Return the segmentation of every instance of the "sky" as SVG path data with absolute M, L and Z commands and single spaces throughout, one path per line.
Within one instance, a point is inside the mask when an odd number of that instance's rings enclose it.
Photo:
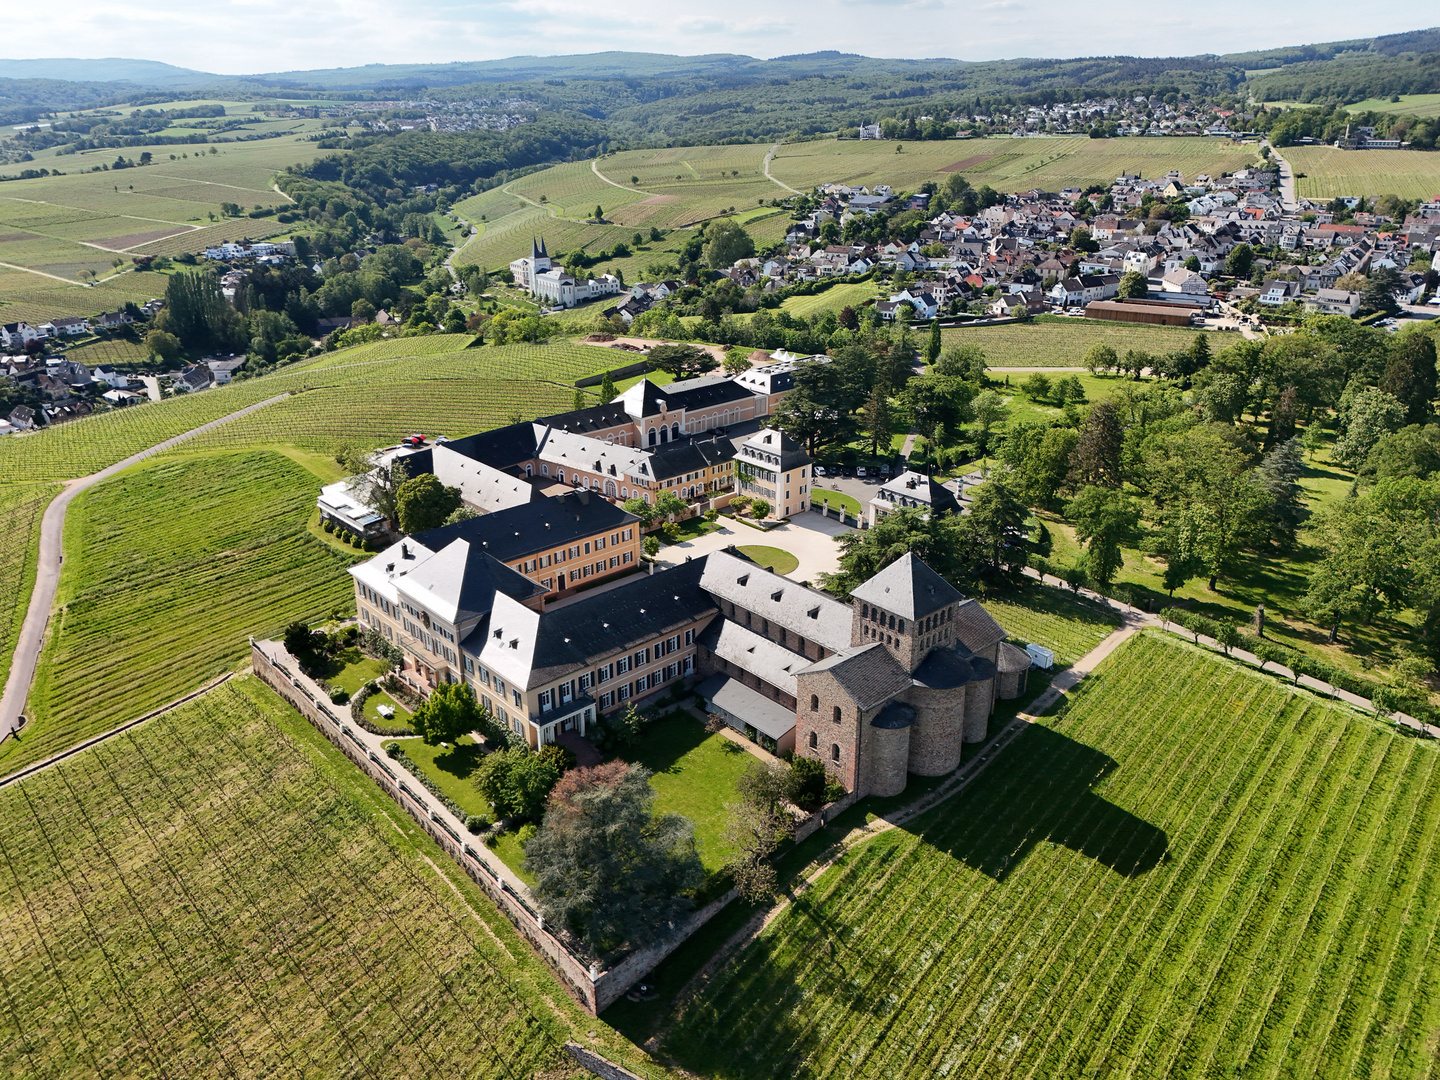
M 693 0 L 621 4 L 576 0 L 210 0 L 68 0 L 64 5 L 65 34 L 56 34 L 55 10 L 44 4 L 11 4 L 5 18 L 8 40 L 30 42 L 26 56 L 146 58 L 225 75 L 402 62 L 441 62 L 625 50 L 682 54 L 729 52 L 765 57 L 830 49 L 881 57 L 951 57 L 966 60 L 1123 54 L 1157 56 L 1236 51 L 1364 37 L 1424 28 L 1438 22 L 1432 0 L 1313 0 L 1305 4 L 1262 7 L 1251 0 L 1211 0 L 1205 4 L 1119 5 L 1120 20 L 1106 20 L 1104 4 L 1081 5 L 1069 0 Z

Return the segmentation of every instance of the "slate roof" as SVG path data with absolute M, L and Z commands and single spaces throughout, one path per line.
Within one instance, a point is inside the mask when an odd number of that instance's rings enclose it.
M 792 697 L 797 694 L 795 672 L 809 666 L 809 659 L 788 649 L 729 618 L 721 617 L 711 622 L 699 639 L 700 644 L 716 656 L 728 661 Z
M 940 513 L 949 512 L 960 513 L 960 506 L 953 493 L 930 476 L 907 470 L 881 486 L 874 498 L 896 505 L 920 505 Z
M 707 591 L 786 629 L 831 651 L 837 652 L 850 647 L 853 616 L 851 608 L 831 597 L 761 568 L 727 550 L 709 554 L 700 584 Z
M 418 534 L 414 538 L 435 551 L 456 539 L 462 539 L 505 563 L 578 540 L 638 523 L 639 519 L 603 498 L 585 491 L 573 491 L 562 496 L 538 500 Z
M 802 446 L 791 437 L 775 428 L 764 428 L 746 440 L 743 445 L 742 457 L 753 458 L 780 470 L 785 471 L 801 467 L 810 464 L 811 459 Z M 779 459 L 778 466 L 765 461 L 765 455 L 776 455 Z
M 999 647 L 997 668 L 1002 673 L 1013 673 L 1028 670 L 1032 665 L 1033 661 L 1027 650 L 1008 642 L 1002 642 Z
M 650 466 L 656 480 L 664 480 L 718 465 L 735 457 L 736 452 L 733 440 L 712 436 L 698 437 L 660 445 L 650 450 Z
M 537 450 L 537 442 L 544 430 L 543 426 L 527 422 L 489 430 L 447 442 L 445 446 L 450 450 L 497 469 L 505 469 L 534 458 Z
M 632 421 L 623 404 L 611 402 L 541 418 L 536 422 L 564 431 L 583 434 L 627 425 Z
M 883 707 L 871 722 L 872 727 L 884 729 L 901 729 L 909 727 L 915 722 L 916 713 L 913 707 L 903 701 L 893 701 Z
M 462 624 L 492 610 L 497 592 L 520 600 L 529 599 L 544 592 L 544 587 L 517 573 L 464 540 L 453 540 L 442 549 L 419 556 L 412 567 L 406 568 L 403 558 L 394 559 L 395 548 L 391 549 L 375 560 L 389 559 L 385 566 L 395 565 L 392 580 L 398 590 L 409 595 L 423 607 L 453 624 Z M 413 545 L 407 549 L 417 551 Z
M 482 634 L 480 630 L 465 639 L 464 650 L 480 656 L 481 662 L 521 688 L 537 687 L 616 652 L 650 642 L 654 638 L 715 611 L 714 600 L 698 586 L 706 559 L 700 558 L 663 572 L 632 579 L 617 587 L 540 614 L 513 603 L 499 600 Z
M 657 416 L 662 410 L 659 403 L 663 400 L 669 411 L 699 409 L 754 397 L 753 392 L 726 376 L 703 376 L 696 378 L 677 382 L 661 387 L 644 378 L 616 399 L 632 417 Z
M 913 675 L 913 682 L 920 687 L 931 689 L 949 689 L 962 686 L 976 679 L 976 671 L 970 657 L 962 656 L 960 650 L 935 648 L 929 653 Z
M 711 705 L 745 722 L 771 738 L 779 739 L 795 728 L 794 712 L 736 679 L 723 675 L 715 675 L 696 687 L 695 693 Z
M 1004 630 L 975 599 L 967 599 L 962 602 L 957 610 L 955 620 L 955 633 L 958 640 L 974 653 L 979 653 L 993 645 L 1004 640 L 1007 635 Z
M 837 654 L 799 671 L 795 674 L 829 672 L 862 710 L 873 708 L 912 685 L 912 679 L 885 646 L 878 641 L 854 650 Z
M 912 553 L 907 553 L 851 592 L 852 600 L 871 604 L 905 619 L 913 621 L 964 600 L 963 595 Z M 991 624 L 995 625 L 976 603 L 969 601 Z M 1002 630 L 996 641 L 1005 636 Z M 971 645 L 972 651 L 980 651 Z

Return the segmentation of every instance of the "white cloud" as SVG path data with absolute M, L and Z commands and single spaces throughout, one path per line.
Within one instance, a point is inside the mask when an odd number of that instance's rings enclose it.
M 1319 0 L 1293 12 L 1277 10 L 1258 23 L 1249 0 L 1222 0 L 1134 20 L 1076 19 L 1073 4 L 1059 0 L 806 0 L 731 0 L 719 8 L 709 0 L 678 0 L 644 12 L 574 0 L 412 0 L 403 6 L 372 0 L 218 0 L 200 5 L 191 0 L 70 0 L 64 8 L 65 36 L 54 35 L 54 10 L 40 4 L 16 5 L 5 15 L 9 40 L 44 43 L 47 54 L 148 58 L 228 75 L 393 62 L 442 62 L 618 50 L 680 53 L 726 51 L 765 56 L 833 49 L 873 56 L 951 55 L 974 61 L 1021 56 L 1170 55 L 1235 51 L 1349 38 L 1357 34 L 1353 4 Z M 1367 5 L 1364 33 L 1390 33 L 1416 28 L 1428 21 L 1410 0 L 1375 0 Z

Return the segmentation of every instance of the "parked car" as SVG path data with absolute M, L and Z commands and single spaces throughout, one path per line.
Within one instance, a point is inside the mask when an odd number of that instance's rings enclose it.
M 823 466 L 817 465 L 814 471 L 816 476 L 821 477 L 825 477 L 828 475 L 825 467 Z
M 425 443 L 425 437 L 421 434 L 412 434 L 402 439 L 401 443 L 403 446 L 415 448 L 422 447 Z
M 891 475 L 891 466 L 887 463 L 880 466 L 880 475 L 887 477 Z
M 862 478 L 867 476 L 867 471 L 865 467 L 857 467 L 855 475 Z

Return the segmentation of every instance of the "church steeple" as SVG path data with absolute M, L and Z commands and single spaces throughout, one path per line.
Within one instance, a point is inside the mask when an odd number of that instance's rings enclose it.
M 537 243 L 536 239 L 532 234 L 532 248 L 531 259 L 539 259 L 542 255 L 542 248 Z

